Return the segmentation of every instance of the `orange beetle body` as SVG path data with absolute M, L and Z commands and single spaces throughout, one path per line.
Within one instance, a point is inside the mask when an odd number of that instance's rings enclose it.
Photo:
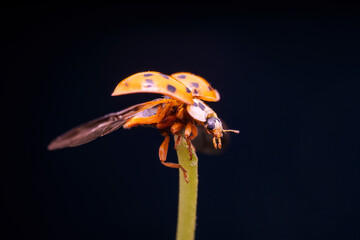
M 220 94 L 204 79 L 191 73 L 183 72 L 175 73 L 170 76 L 154 71 L 148 71 L 135 74 L 125 79 L 119 83 L 112 94 L 114 96 L 135 93 L 141 93 L 145 92 L 162 94 L 166 97 L 135 105 L 116 113 L 109 114 L 74 128 L 53 140 L 48 147 L 49 150 L 53 150 L 68 147 L 72 147 L 84 144 L 118 129 L 122 127 L 126 128 L 130 128 L 142 125 L 152 126 L 158 129 L 165 138 L 159 149 L 159 157 L 162 164 L 168 167 L 175 168 L 180 168 L 183 172 L 185 180 L 187 181 L 187 171 L 180 164 L 168 162 L 166 160 L 170 138 L 169 134 L 178 135 L 184 130 L 184 135 L 189 147 L 190 158 L 193 155 L 190 149 L 192 140 L 196 137 L 198 132 L 197 126 L 203 126 L 207 132 L 213 136 L 213 143 L 215 148 L 222 148 L 221 139 L 224 132 L 233 132 L 237 133 L 240 131 L 234 130 L 224 130 L 221 122 L 214 111 L 202 101 L 220 101 Z M 177 148 L 180 138 L 175 143 L 175 149 Z

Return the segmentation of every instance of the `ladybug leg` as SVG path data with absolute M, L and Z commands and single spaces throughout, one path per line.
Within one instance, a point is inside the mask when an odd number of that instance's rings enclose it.
M 182 120 L 184 117 L 184 107 L 180 107 L 179 111 L 177 113 L 177 119 Z
M 166 161 L 168 149 L 168 147 L 170 139 L 169 135 L 166 133 L 161 134 L 165 137 L 165 138 L 161 145 L 160 144 L 159 152 L 159 156 L 160 160 L 162 163 Z
M 177 135 L 180 136 L 181 134 L 180 132 L 183 128 L 184 130 L 185 125 L 184 123 L 176 122 L 176 124 L 175 122 L 171 128 L 171 131 L 173 135 Z M 184 109 L 186 109 L 182 106 L 180 106 L 178 111 L 176 115 L 176 118 L 179 120 L 183 120 L 184 118 Z M 175 149 L 176 150 L 178 145 L 179 145 L 181 139 L 182 138 L 178 137 L 175 142 L 174 150 Z
M 159 156 L 160 160 L 163 165 L 168 167 L 173 168 L 181 169 L 183 173 L 185 181 L 188 183 L 188 177 L 186 169 L 181 166 L 180 164 L 168 162 L 165 162 L 167 157 L 168 147 L 170 139 L 170 136 L 166 133 L 165 132 L 162 134 L 165 138 L 161 145 L 160 144 L 159 152 Z
M 222 147 L 222 143 L 221 138 L 219 138 L 217 139 L 218 143 L 218 148 L 221 149 Z
M 192 132 L 192 128 L 193 124 L 190 122 L 188 122 L 185 128 L 185 138 L 188 145 L 189 153 L 190 157 L 190 161 L 192 160 L 192 156 L 193 156 L 191 149 L 191 145 L 192 145 L 191 141 L 190 136 Z
M 220 150 L 222 147 L 222 145 L 221 138 L 219 138 L 213 137 L 213 142 L 215 149 L 219 148 Z
M 190 136 L 190 140 L 192 140 L 196 138 L 198 134 L 198 130 L 196 126 L 193 124 L 192 127 L 192 135 Z
M 215 149 L 217 149 L 217 146 L 216 137 L 213 137 L 213 144 Z
M 192 130 L 192 124 L 193 123 L 189 122 L 186 124 L 185 131 L 185 137 L 188 138 L 190 137 Z
M 177 135 L 179 136 L 181 135 L 181 131 L 185 126 L 185 124 L 184 123 L 176 122 L 171 126 L 171 132 L 173 135 Z M 181 139 L 182 138 L 178 137 L 175 142 L 174 150 L 175 148 L 176 150 L 178 145 L 179 145 Z

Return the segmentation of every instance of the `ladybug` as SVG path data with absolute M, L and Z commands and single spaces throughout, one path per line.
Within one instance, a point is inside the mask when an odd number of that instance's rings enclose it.
M 189 147 L 190 158 L 192 158 L 191 146 L 191 142 L 198 134 L 198 126 L 204 127 L 205 131 L 213 136 L 213 144 L 215 148 L 221 149 L 222 145 L 221 139 L 224 133 L 229 132 L 239 133 L 239 130 L 227 130 L 223 129 L 222 123 L 215 112 L 206 104 L 203 101 L 215 102 L 220 100 L 220 96 L 217 90 L 212 87 L 204 78 L 187 72 L 181 72 L 175 73 L 170 76 L 156 71 L 148 71 L 134 74 L 123 80 L 117 85 L 111 96 L 115 96 L 136 93 L 154 93 L 163 94 L 164 98 L 159 98 L 132 106 L 121 111 L 109 114 L 76 127 L 54 139 L 48 146 L 49 150 L 61 149 L 61 148 L 78 146 L 89 142 L 99 137 L 110 133 L 122 127 L 128 129 L 138 126 L 151 126 L 157 128 L 165 138 L 159 149 L 159 157 L 162 164 L 168 167 L 181 169 L 184 175 L 185 180 L 188 182 L 186 169 L 176 163 L 166 162 L 167 155 L 170 138 L 169 134 L 178 135 L 184 130 L 184 136 Z M 175 142 L 175 150 L 180 142 L 180 136 Z

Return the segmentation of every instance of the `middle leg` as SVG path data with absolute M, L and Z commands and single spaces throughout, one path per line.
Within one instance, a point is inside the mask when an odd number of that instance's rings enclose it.
M 175 142 L 175 144 L 174 149 L 176 150 L 178 145 L 179 145 L 181 138 L 180 139 L 181 134 L 181 130 L 185 127 L 185 124 L 184 123 L 176 122 L 171 126 L 171 132 L 174 136 L 175 135 L 179 136 Z
M 185 129 L 185 138 L 187 142 L 189 150 L 190 160 L 192 160 L 192 156 L 193 156 L 191 149 L 192 144 L 191 141 L 192 140 L 196 137 L 198 133 L 197 128 L 191 121 L 189 121 L 186 126 Z

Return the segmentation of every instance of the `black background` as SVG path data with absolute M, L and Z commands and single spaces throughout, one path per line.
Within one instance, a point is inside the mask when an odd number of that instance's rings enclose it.
M 45 148 L 53 138 L 74 126 L 105 114 L 157 97 L 150 94 L 138 94 L 116 97 L 110 96 L 117 83 L 130 75 L 141 71 L 152 70 L 169 74 L 180 71 L 189 71 L 204 77 L 221 93 L 222 101 L 209 104 L 231 128 L 241 130 L 241 135 L 232 135 L 231 145 L 222 155 L 210 156 L 199 154 L 199 191 L 196 239 L 360 239 L 360 169 L 359 156 L 360 136 L 359 91 L 360 87 L 359 32 L 359 5 L 317 4 L 228 4 L 204 3 L 177 5 L 158 4 L 138 5 L 14 5 L 2 7 L 1 67 L 2 143 L 2 195 L 1 200 L 5 231 L 0 232 L 5 239 L 174 239 L 176 229 L 178 178 L 177 171 L 160 165 L 157 153 L 162 137 L 152 128 L 122 130 L 78 148 L 49 152 Z M 176 161 L 175 151 L 169 151 L 168 161 Z

